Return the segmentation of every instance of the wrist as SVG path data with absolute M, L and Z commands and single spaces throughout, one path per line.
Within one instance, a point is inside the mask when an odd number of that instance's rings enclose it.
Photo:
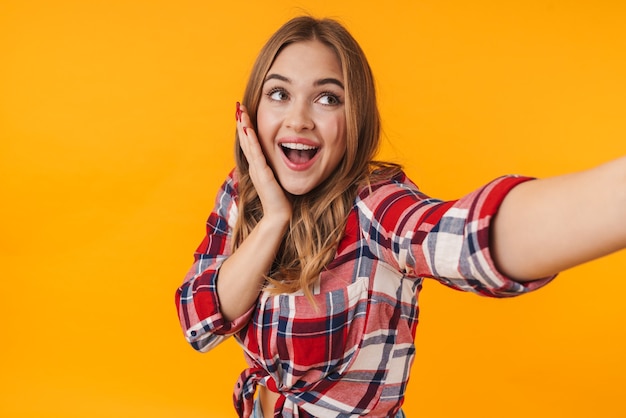
M 263 229 L 269 229 L 275 231 L 279 231 L 284 232 L 288 228 L 291 218 L 290 214 L 275 214 L 273 215 L 267 215 L 263 216 L 259 222 L 259 227 Z

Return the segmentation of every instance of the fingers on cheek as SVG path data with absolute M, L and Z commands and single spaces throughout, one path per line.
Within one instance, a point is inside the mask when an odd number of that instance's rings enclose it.
M 239 146 L 240 148 L 243 152 L 246 157 L 248 153 L 248 151 L 247 142 L 244 136 L 240 134 L 239 137 Z

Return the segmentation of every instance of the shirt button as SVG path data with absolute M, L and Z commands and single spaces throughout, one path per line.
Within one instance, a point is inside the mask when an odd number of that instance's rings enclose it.
M 198 334 L 197 333 L 194 329 L 194 331 L 191 331 L 190 334 L 193 338 L 194 337 Z

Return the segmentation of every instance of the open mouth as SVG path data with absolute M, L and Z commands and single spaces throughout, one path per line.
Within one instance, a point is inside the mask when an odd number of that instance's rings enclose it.
M 300 143 L 282 143 L 280 145 L 283 152 L 286 157 L 291 163 L 299 165 L 307 163 L 312 160 L 317 153 L 320 148 Z

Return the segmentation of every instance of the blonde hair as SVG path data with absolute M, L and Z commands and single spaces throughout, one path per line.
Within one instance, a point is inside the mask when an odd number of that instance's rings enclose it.
M 380 119 L 377 106 L 374 79 L 365 55 L 356 41 L 342 25 L 332 19 L 317 19 L 307 16 L 292 19 L 282 26 L 268 41 L 262 49 L 253 67 L 243 98 L 254 128 L 264 80 L 275 59 L 285 46 L 297 42 L 316 40 L 330 47 L 336 54 L 341 64 L 345 87 L 346 137 L 346 152 L 338 166 L 328 179 L 305 195 L 292 197 L 293 211 L 291 222 L 267 279 L 273 285 L 270 290 L 274 293 L 290 293 L 302 289 L 307 296 L 311 297 L 311 288 L 321 272 L 334 258 L 337 246 L 342 238 L 348 214 L 352 208 L 359 186 L 368 183 L 373 177 L 390 177 L 399 171 L 399 166 L 393 164 L 375 163 L 373 159 L 378 149 L 380 134 Z M 240 215 L 234 228 L 233 250 L 237 248 L 247 237 L 263 215 L 262 206 L 248 173 L 248 163 L 239 145 L 237 136 L 235 147 L 236 161 L 239 178 L 238 190 Z

